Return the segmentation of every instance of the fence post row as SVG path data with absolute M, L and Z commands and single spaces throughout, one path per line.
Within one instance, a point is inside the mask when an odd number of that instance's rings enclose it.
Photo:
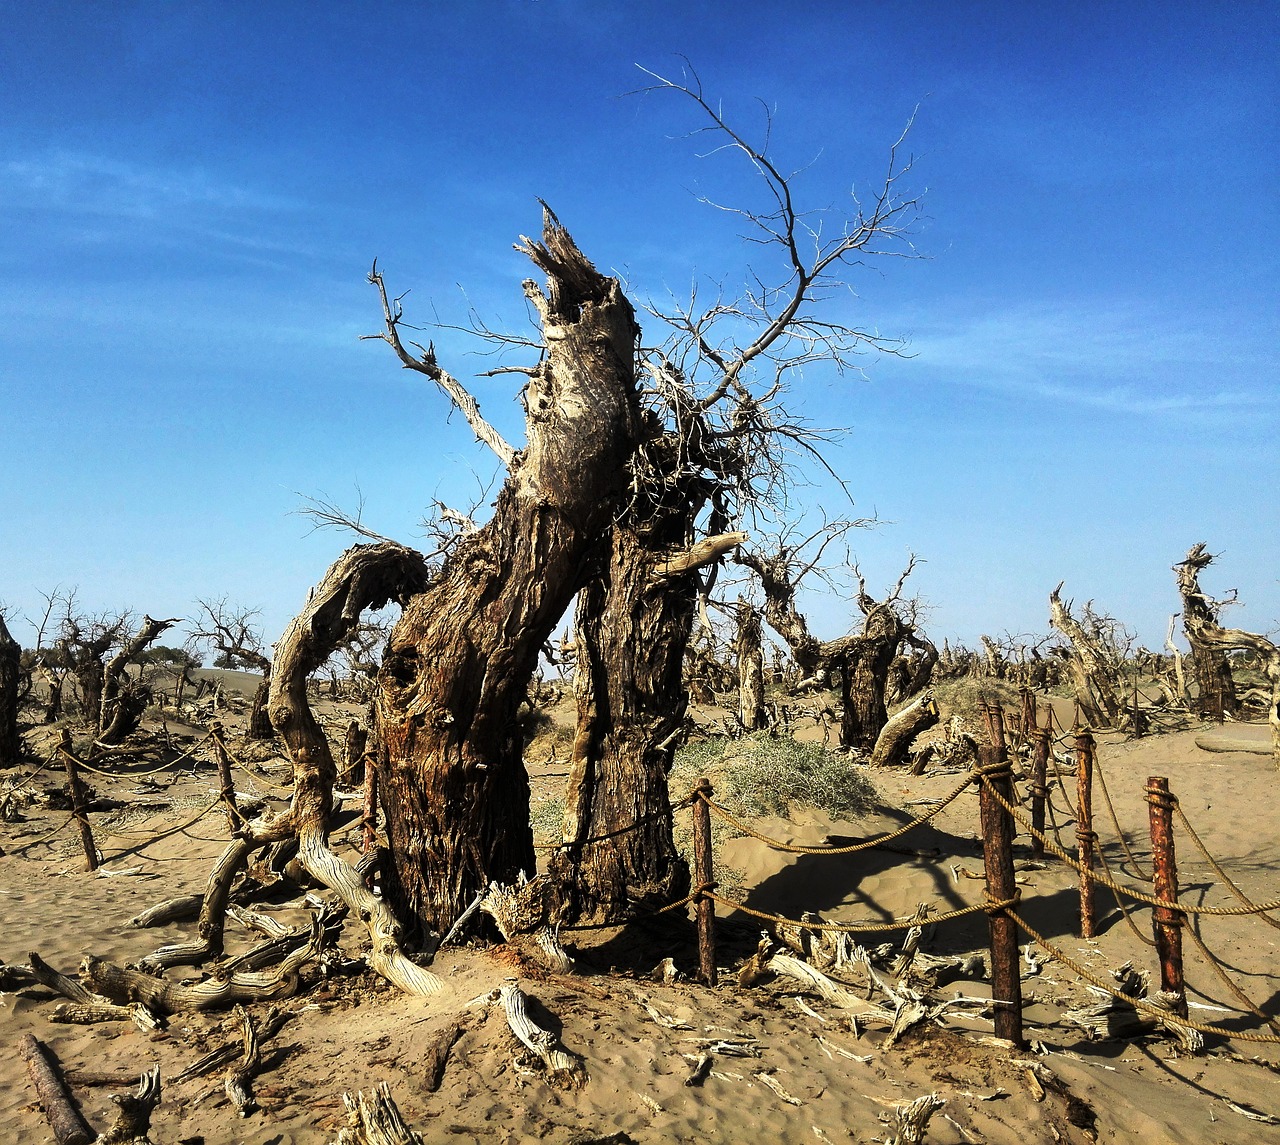
M 74 816 L 77 820 L 86 862 L 86 870 L 91 873 L 98 869 L 97 850 L 87 812 L 86 792 L 79 774 L 78 761 L 73 753 L 70 732 L 64 726 L 58 746 L 68 779 L 68 788 Z
M 1079 884 L 1081 938 L 1095 938 L 1096 909 L 1093 876 L 1094 854 L 1097 837 L 1092 828 L 1092 786 L 1095 740 L 1086 727 L 1076 733 L 1075 740 L 1078 785 L 1077 820 L 1076 832 L 1079 864 L 1081 868 Z
M 1013 800 L 1012 775 L 1005 743 L 1003 713 L 999 706 L 989 707 L 983 702 L 982 709 L 988 725 L 990 744 L 981 746 L 978 753 L 984 774 L 980 787 L 980 814 L 988 903 L 1001 903 L 1016 898 L 1012 849 L 1014 826 L 1012 817 L 999 802 L 1000 797 L 1011 805 Z M 995 1035 L 1019 1046 L 1023 1045 L 1021 984 L 1019 970 L 1018 927 L 1005 909 L 989 907 L 988 914 L 991 953 Z
M 713 795 L 713 788 L 708 778 L 702 776 L 695 787 L 692 811 L 694 854 L 694 878 L 697 889 L 714 887 L 710 809 L 707 802 Z M 714 927 L 714 901 L 700 892 L 695 900 L 701 979 L 709 986 L 717 985 Z
M 1052 736 L 1052 710 L 1050 706 L 1045 727 L 1041 728 L 1035 725 L 1035 713 L 1032 714 L 1031 735 L 1033 739 L 1031 766 L 1031 817 L 1034 830 L 1030 844 L 1032 858 L 1041 859 L 1046 855 L 1042 837 L 1045 830 L 1048 762 Z
M 1149 777 L 1146 796 L 1149 807 L 1150 833 L 1152 841 L 1154 897 L 1170 903 L 1177 903 L 1178 889 L 1172 823 L 1173 797 L 1170 793 L 1167 777 Z M 1174 1013 L 1185 1018 L 1188 1014 L 1183 973 L 1181 928 L 1185 917 L 1180 912 L 1166 907 L 1153 907 L 1153 929 L 1161 973 L 1161 990 L 1168 996 Z

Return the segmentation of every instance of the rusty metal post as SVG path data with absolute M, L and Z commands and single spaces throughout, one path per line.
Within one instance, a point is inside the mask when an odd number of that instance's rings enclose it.
M 98 869 L 97 850 L 90 824 L 86 807 L 86 793 L 79 774 L 78 761 L 72 750 L 70 731 L 63 727 L 58 749 L 62 756 L 68 780 L 68 792 L 71 799 L 74 816 L 77 820 L 86 862 L 86 870 L 92 873 Z
M 237 806 L 230 760 L 223 738 L 223 726 L 220 721 L 214 721 L 210 726 L 210 736 L 213 746 L 219 776 L 220 796 L 224 804 L 230 833 L 235 836 L 241 825 L 241 817 Z
M 376 770 L 371 759 L 366 759 L 363 789 L 363 804 L 362 821 L 363 835 L 362 850 L 366 855 L 376 845 L 378 791 Z
M 1012 846 L 1015 831 L 1013 818 L 1000 801 L 1013 806 L 1012 776 L 1004 738 L 1003 711 L 998 707 L 990 708 L 982 704 L 991 742 L 979 748 L 983 775 L 980 790 L 980 812 L 988 903 L 1004 903 L 1017 897 L 1014 875 Z M 1019 1046 L 1023 1045 L 1021 985 L 1019 971 L 1018 926 L 1004 908 L 988 907 L 994 1009 L 995 1035 Z
M 1170 794 L 1167 777 L 1149 777 L 1146 792 L 1148 802 L 1154 873 L 1154 897 L 1166 902 L 1177 903 L 1178 887 L 1172 824 L 1174 797 Z M 1183 970 L 1181 929 L 1184 918 L 1181 912 L 1165 907 L 1153 907 L 1153 928 L 1161 972 L 1161 989 L 1169 998 L 1173 1011 L 1181 1017 L 1188 1017 Z
M 695 796 L 692 806 L 694 863 L 694 884 L 700 891 L 714 886 L 713 860 L 709 800 L 714 793 L 710 780 L 702 776 L 695 787 Z M 695 900 L 695 908 L 698 936 L 700 976 L 704 983 L 714 987 L 717 983 L 714 919 L 715 902 L 700 892 Z
M 1092 828 L 1092 785 L 1095 739 L 1086 727 L 1075 735 L 1078 786 L 1077 821 L 1076 831 L 1078 859 L 1081 869 L 1079 884 L 1081 938 L 1095 937 L 1096 910 L 1093 878 L 1094 854 L 1097 837 Z

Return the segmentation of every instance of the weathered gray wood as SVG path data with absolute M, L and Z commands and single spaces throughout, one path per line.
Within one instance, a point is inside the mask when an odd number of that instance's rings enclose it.
M 89 1145 L 96 1137 L 74 1105 L 69 1094 L 55 1071 L 51 1052 L 30 1034 L 24 1034 L 19 1041 L 19 1051 L 24 1060 L 44 1111 L 58 1145 Z

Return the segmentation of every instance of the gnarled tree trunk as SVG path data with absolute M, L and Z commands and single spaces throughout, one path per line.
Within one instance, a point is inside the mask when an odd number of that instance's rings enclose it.
M 582 583 L 588 555 L 607 532 L 625 483 L 626 463 L 636 440 L 638 416 L 634 368 L 635 316 L 617 281 L 599 274 L 548 211 L 541 244 L 526 240 L 521 248 L 549 277 L 546 295 L 528 281 L 524 291 L 541 316 L 546 353 L 525 390 L 527 447 L 510 458 L 509 474 L 489 523 L 459 541 L 430 587 L 408 605 L 392 634 L 378 678 L 379 775 L 392 857 L 384 873 L 384 893 L 410 932 L 444 931 L 491 881 L 514 883 L 522 870 L 533 873 L 534 859 L 518 711 L 542 647 Z
M 739 601 L 737 608 L 737 632 L 735 645 L 739 684 L 739 719 L 744 729 L 751 731 L 764 727 L 767 722 L 764 703 L 764 664 L 762 646 L 761 620 L 758 612 L 749 602 Z
M 1190 549 L 1185 560 L 1174 567 L 1183 601 L 1184 624 L 1193 649 L 1202 648 L 1207 652 L 1219 656 L 1227 649 L 1243 649 L 1255 653 L 1272 688 L 1268 717 L 1271 731 L 1274 762 L 1280 769 L 1280 647 L 1261 635 L 1222 627 L 1219 622 L 1220 604 L 1202 591 L 1198 583 L 1198 574 L 1214 560 L 1203 543 L 1198 543 Z
M 1091 726 L 1123 729 L 1129 721 L 1118 695 L 1115 671 L 1102 650 L 1072 615 L 1069 604 L 1060 599 L 1061 582 L 1050 594 L 1050 623 L 1067 637 L 1073 652 L 1069 660 L 1078 701 Z

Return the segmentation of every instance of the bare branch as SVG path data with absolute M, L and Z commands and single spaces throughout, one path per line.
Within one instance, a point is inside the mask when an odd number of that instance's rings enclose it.
M 385 327 L 381 333 L 362 336 L 362 340 L 379 339 L 390 345 L 405 368 L 414 370 L 428 376 L 463 414 L 478 439 L 490 447 L 504 465 L 509 468 L 517 452 L 482 416 L 477 402 L 461 383 L 438 364 L 432 343 L 424 349 L 419 346 L 420 356 L 415 358 L 405 347 L 400 337 L 399 328 L 402 322 L 402 311 L 399 296 L 394 300 L 389 299 L 383 278 L 375 262 L 367 279 L 376 287 L 383 307 Z

